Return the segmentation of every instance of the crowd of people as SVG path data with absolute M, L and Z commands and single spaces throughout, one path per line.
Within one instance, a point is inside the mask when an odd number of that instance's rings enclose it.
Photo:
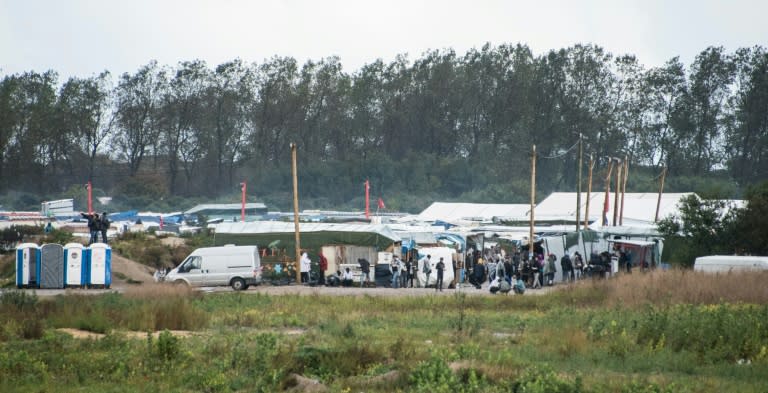
M 487 282 L 490 293 L 512 293 L 522 294 L 528 289 L 536 289 L 554 285 L 559 270 L 561 282 L 571 282 L 588 277 L 602 277 L 611 272 L 611 253 L 607 252 L 599 253 L 593 252 L 587 261 L 577 250 L 572 255 L 566 254 L 559 258 L 553 253 L 545 253 L 540 248 L 531 254 L 526 250 L 516 250 L 508 254 L 499 247 L 492 247 L 481 252 L 469 249 L 464 265 L 470 267 L 465 271 L 464 279 L 479 290 Z M 441 257 L 435 264 L 431 255 L 425 255 L 415 261 L 412 257 L 404 261 L 395 254 L 388 266 L 391 279 L 388 285 L 392 288 L 434 287 L 435 291 L 442 291 L 448 285 L 443 281 L 445 270 L 451 268 L 456 269 L 455 261 L 450 267 Z M 338 286 L 353 286 L 353 271 L 348 267 L 326 276 L 327 261 L 321 254 L 320 263 L 321 285 Z M 373 281 L 370 262 L 362 258 L 357 260 L 360 267 L 358 279 L 360 287 L 369 286 Z M 620 250 L 616 252 L 621 268 L 631 273 L 631 256 L 628 251 Z M 302 260 L 302 282 L 309 271 L 309 260 L 304 253 Z M 416 279 L 419 272 L 423 273 L 425 280 Z

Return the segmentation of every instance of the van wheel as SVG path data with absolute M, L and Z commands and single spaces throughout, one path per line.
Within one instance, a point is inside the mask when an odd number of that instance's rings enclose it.
M 186 287 L 189 285 L 183 280 L 177 280 L 173 282 L 174 285 L 178 287 Z
M 240 278 L 236 278 L 231 281 L 231 287 L 236 291 L 247 289 L 247 287 L 244 280 Z

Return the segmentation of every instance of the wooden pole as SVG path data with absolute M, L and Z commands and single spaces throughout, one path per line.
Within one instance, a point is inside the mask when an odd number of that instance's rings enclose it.
M 666 172 L 667 168 L 663 167 L 660 181 L 660 185 L 656 209 L 654 222 L 658 222 L 659 218 L 660 204 L 664 186 Z
M 592 182 L 594 164 L 594 160 L 592 155 L 590 153 L 590 159 L 588 179 L 588 186 L 586 204 L 585 208 L 584 223 L 584 229 L 586 230 L 589 225 L 589 211 L 591 198 Z
M 625 156 L 624 162 L 623 179 L 621 199 L 621 205 L 619 219 L 619 225 L 623 225 L 623 216 L 626 187 L 628 178 L 628 174 L 629 164 L 628 156 Z
M 607 225 L 607 210 L 606 208 L 610 202 L 610 181 L 612 172 L 613 160 L 609 158 L 608 165 L 608 170 L 605 181 L 605 188 L 604 203 L 603 210 L 601 218 L 603 220 L 602 225 L 605 226 Z
M 534 252 L 534 231 L 535 219 L 534 215 L 535 203 L 535 191 L 536 169 L 536 149 L 534 144 L 532 148 L 531 167 L 531 180 L 530 211 L 529 234 L 529 260 L 533 260 Z
M 246 186 L 247 188 L 246 182 L 242 182 L 240 183 L 241 187 L 241 222 L 245 222 L 245 214 L 246 194 Z
M 296 284 L 301 283 L 300 253 L 301 249 L 300 244 L 300 233 L 299 216 L 298 193 L 297 168 L 297 147 L 295 143 L 291 143 L 290 146 L 291 150 L 292 162 L 293 197 L 295 234 L 295 264 Z
M 91 181 L 87 181 L 87 194 L 88 214 L 93 214 L 92 199 L 92 185 Z
M 617 158 L 616 161 L 616 175 L 615 188 L 613 216 L 612 226 L 616 226 L 618 221 L 619 203 L 619 197 L 621 189 L 621 174 L 622 164 L 621 160 Z
M 579 137 L 578 166 L 577 183 L 576 218 L 575 222 L 576 226 L 576 231 L 578 234 L 580 227 L 580 216 L 581 211 L 580 209 L 582 189 L 582 154 L 583 156 L 582 147 L 582 135 L 580 132 Z

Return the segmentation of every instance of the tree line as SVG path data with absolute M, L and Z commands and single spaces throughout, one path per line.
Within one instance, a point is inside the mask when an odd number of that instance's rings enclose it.
M 482 202 L 525 202 L 529 195 L 531 145 L 538 147 L 537 187 L 542 195 L 555 190 L 576 190 L 578 164 L 574 147 L 581 135 L 585 157 L 594 156 L 598 175 L 612 157 L 629 157 L 632 167 L 628 190 L 651 191 L 660 167 L 668 167 L 670 188 L 688 192 L 714 178 L 724 179 L 731 194 L 768 177 L 768 53 L 760 46 L 727 52 L 721 47 L 706 47 L 688 67 L 676 57 L 657 67 L 646 67 L 631 55 L 614 55 L 595 45 L 577 45 L 536 55 L 526 44 L 487 45 L 459 54 L 450 49 L 428 51 L 411 60 L 404 54 L 387 63 L 378 59 L 351 73 L 345 71 L 339 58 L 331 57 L 299 64 L 291 57 L 275 57 L 250 65 L 238 59 L 211 67 L 199 59 L 170 66 L 151 61 L 137 70 L 114 78 L 108 71 L 89 77 L 72 77 L 60 83 L 55 70 L 4 75 L 0 84 L 0 192 L 19 191 L 53 197 L 79 193 L 89 179 L 101 192 L 129 204 L 151 204 L 183 198 L 235 198 L 243 180 L 255 198 L 282 209 L 291 209 L 290 142 L 298 143 L 299 181 L 303 207 L 362 207 L 363 181 L 370 179 L 375 195 L 384 197 L 390 209 L 417 210 L 433 200 L 460 200 Z

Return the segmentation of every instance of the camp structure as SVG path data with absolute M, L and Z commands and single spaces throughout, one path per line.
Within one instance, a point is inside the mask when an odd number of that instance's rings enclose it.
M 328 261 L 327 275 L 334 272 L 344 265 L 357 266 L 357 259 L 366 259 L 373 265 L 377 263 L 378 252 L 382 251 L 393 252 L 400 244 L 401 238 L 385 225 L 313 223 L 300 223 L 300 249 L 307 251 L 312 261 L 317 262 L 320 251 Z M 295 223 L 283 222 L 260 221 L 258 222 L 226 222 L 215 225 L 214 245 L 232 244 L 237 245 L 257 245 L 262 251 L 262 263 L 267 264 L 273 261 L 295 261 Z
M 196 216 L 201 215 L 207 217 L 209 220 L 214 219 L 219 219 L 236 221 L 240 220 L 241 214 L 244 210 L 246 221 L 251 221 L 267 214 L 267 208 L 265 204 L 261 203 L 245 203 L 245 205 L 238 203 L 232 203 L 228 204 L 203 204 L 197 205 L 183 212 L 183 216 Z
M 497 217 L 510 217 L 516 219 L 525 220 L 530 209 L 530 205 L 524 204 L 495 204 L 461 203 L 435 202 L 416 217 L 418 221 L 439 223 L 440 222 L 455 224 L 489 223 L 494 221 Z

